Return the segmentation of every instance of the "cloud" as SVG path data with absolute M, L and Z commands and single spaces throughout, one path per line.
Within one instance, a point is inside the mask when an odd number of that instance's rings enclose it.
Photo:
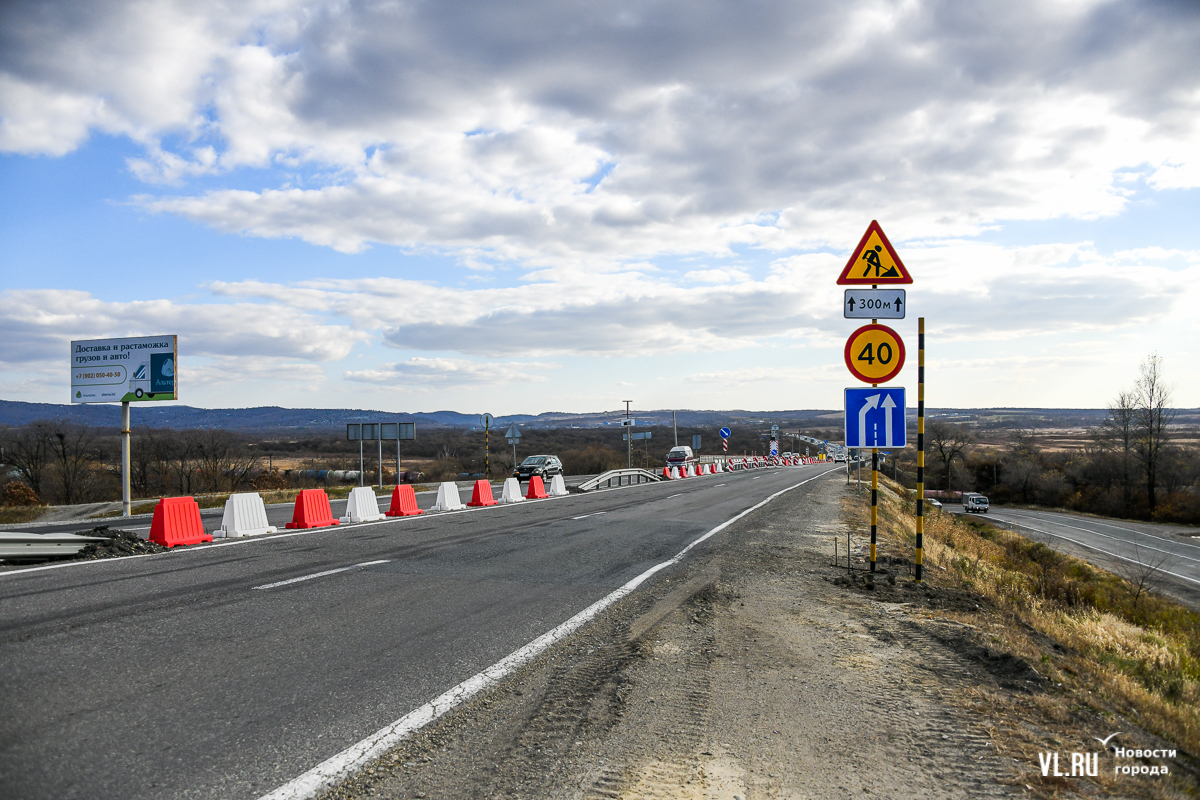
M 0 333 L 7 345 L 0 354 L 0 363 L 35 367 L 40 363 L 67 368 L 70 341 L 117 336 L 180 334 L 180 358 L 200 356 L 220 358 L 249 356 L 315 362 L 339 360 L 347 356 L 354 344 L 367 338 L 363 332 L 319 319 L 312 314 L 280 304 L 271 305 L 255 303 L 181 304 L 168 300 L 128 302 L 101 301 L 87 292 L 68 290 L 8 290 L 0 292 Z
M 527 362 L 486 363 L 460 359 L 414 357 L 406 361 L 383 365 L 377 368 L 346 372 L 344 377 L 351 381 L 410 391 L 422 391 L 463 388 L 523 382 L 543 382 L 550 380 L 543 370 L 558 368 L 555 364 Z
M 253 166 L 270 170 L 263 189 L 226 188 L 145 196 L 143 206 L 250 236 L 291 237 L 352 253 L 376 243 L 467 252 L 475 263 L 514 259 L 536 264 L 635 259 L 678 253 L 722 254 L 746 245 L 772 251 L 854 243 L 860 218 L 883 218 L 896 240 L 971 235 L 1000 220 L 1112 216 L 1128 202 L 1130 170 L 1140 170 L 1151 188 L 1200 186 L 1200 26 L 1194 5 L 1091 2 L 972 5 L 819 0 L 733 5 L 531 2 L 514 5 L 307 2 L 276 0 L 242 3 L 68 3 L 7 4 L 0 16 L 0 149 L 62 155 L 96 131 L 124 134 L 145 148 L 130 168 L 146 181 L 179 182 Z

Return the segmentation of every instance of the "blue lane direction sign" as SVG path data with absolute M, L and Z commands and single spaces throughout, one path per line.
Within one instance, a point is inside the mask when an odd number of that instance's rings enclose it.
M 905 388 L 891 388 L 873 387 L 869 388 L 845 388 L 845 440 L 847 448 L 901 448 L 906 446 L 905 403 Z
M 719 432 L 720 438 L 727 439 L 731 437 L 731 430 L 727 427 L 722 427 Z
M 843 305 L 845 319 L 904 319 L 907 305 L 905 289 L 870 289 L 856 288 L 846 290 Z

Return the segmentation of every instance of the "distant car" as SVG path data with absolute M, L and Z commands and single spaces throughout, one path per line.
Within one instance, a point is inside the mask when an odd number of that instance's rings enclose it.
M 697 460 L 690 446 L 676 446 L 669 451 L 666 457 L 667 466 L 674 467 L 683 468 L 690 464 L 694 464 Z
M 926 501 L 934 508 L 941 509 L 942 505 L 938 499 L 934 498 L 931 498 Z
M 541 477 L 543 481 L 554 476 L 563 474 L 563 468 L 561 460 L 555 455 L 534 455 L 526 458 L 513 472 L 513 476 L 521 480 L 528 480 L 534 476 Z
M 835 463 L 846 463 L 846 457 L 844 453 L 836 453 L 834 458 Z

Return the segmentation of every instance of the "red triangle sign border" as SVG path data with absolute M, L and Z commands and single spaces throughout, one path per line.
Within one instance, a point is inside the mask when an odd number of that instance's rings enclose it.
M 859 242 L 852 251 L 850 257 L 837 281 L 837 285 L 858 285 L 909 284 L 913 283 L 913 279 L 884 232 L 876 220 L 872 220 Z M 877 234 L 901 274 L 899 277 L 892 278 L 876 277 L 857 278 L 849 276 L 868 240 L 873 232 Z

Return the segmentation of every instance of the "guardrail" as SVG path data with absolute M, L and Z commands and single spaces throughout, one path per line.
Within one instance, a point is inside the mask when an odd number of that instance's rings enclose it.
M 582 491 L 590 491 L 605 483 L 606 488 L 612 488 L 615 480 L 617 486 L 638 484 L 646 482 L 660 482 L 660 477 L 644 469 L 617 469 L 603 473 L 578 485 L 578 489 Z

